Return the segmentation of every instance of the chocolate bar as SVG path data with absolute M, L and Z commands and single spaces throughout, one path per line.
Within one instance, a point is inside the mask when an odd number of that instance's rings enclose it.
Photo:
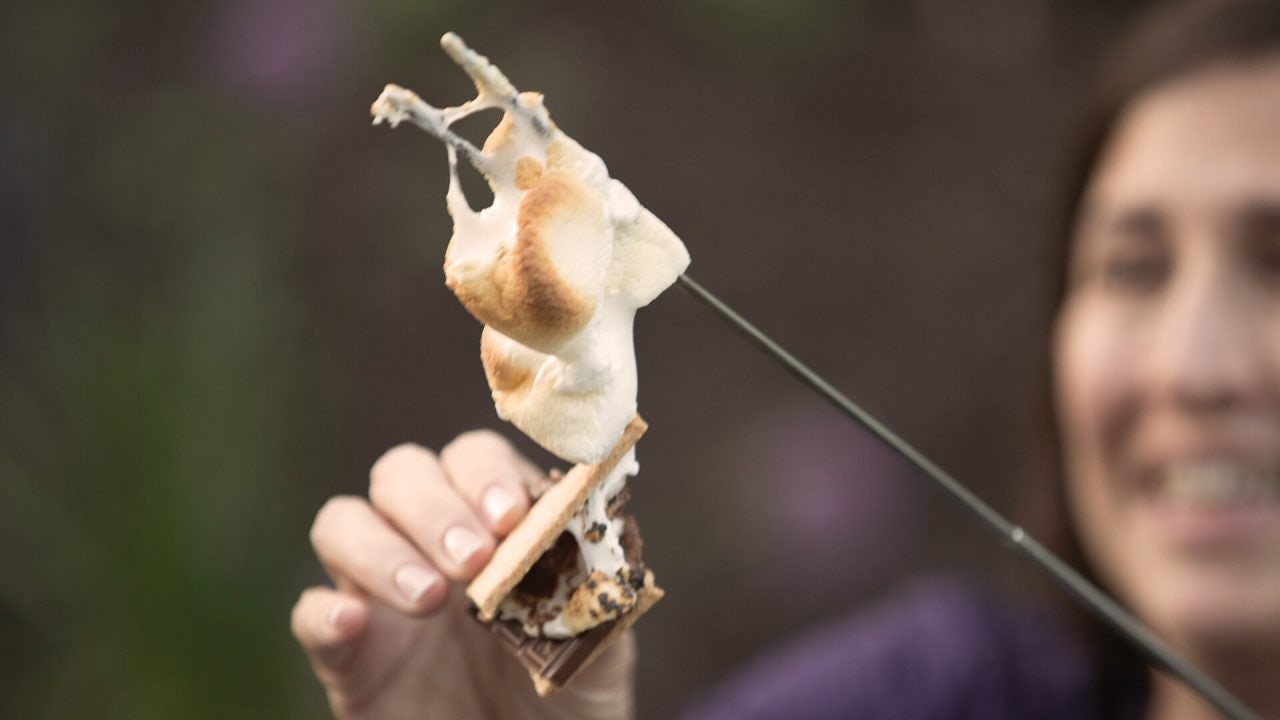
M 505 649 L 509 652 L 531 673 L 543 679 L 556 688 L 563 687 L 583 666 L 592 653 L 609 635 L 617 621 L 610 621 L 596 627 L 581 635 L 563 639 L 540 638 L 527 636 L 517 621 L 480 621 L 473 608 L 472 616 L 489 630 Z

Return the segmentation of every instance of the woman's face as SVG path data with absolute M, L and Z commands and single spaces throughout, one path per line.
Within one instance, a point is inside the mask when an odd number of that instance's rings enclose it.
M 1145 618 L 1179 646 L 1199 652 L 1238 651 L 1243 643 L 1280 644 L 1280 56 L 1261 61 L 1209 69 L 1160 86 L 1140 97 L 1121 118 L 1087 191 L 1072 251 L 1070 286 L 1056 325 L 1055 378 L 1071 507 L 1086 552 L 1105 579 Z

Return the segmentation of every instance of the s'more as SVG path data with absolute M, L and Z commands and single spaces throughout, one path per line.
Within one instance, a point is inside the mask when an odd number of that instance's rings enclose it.
M 539 694 L 545 696 L 565 685 L 664 595 L 642 560 L 638 524 L 622 510 L 629 497 L 627 479 L 637 474 L 636 444 L 648 427 L 637 413 L 637 375 L 632 329 L 635 314 L 681 276 L 691 260 L 681 240 L 612 176 L 602 159 L 563 133 L 551 119 L 539 93 L 518 92 L 501 71 L 451 33 L 441 39 L 443 50 L 474 80 L 478 97 L 457 107 L 435 108 L 405 88 L 389 84 L 371 108 L 375 124 L 411 122 L 445 142 L 451 176 L 445 202 L 454 224 L 444 263 L 446 285 L 481 324 L 481 359 L 497 413 L 550 452 L 575 466 L 530 490 L 535 501 L 527 516 L 498 546 L 492 559 L 466 589 L 476 615 L 529 671 Z M 468 115 L 497 107 L 504 115 L 480 149 L 449 128 Z M 493 193 L 493 203 L 479 211 L 470 205 L 459 183 L 458 156 L 481 172 Z

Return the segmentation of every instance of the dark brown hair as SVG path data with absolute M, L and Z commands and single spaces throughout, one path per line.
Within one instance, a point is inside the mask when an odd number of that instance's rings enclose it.
M 1037 338 L 1036 367 L 1035 451 L 1028 476 L 1018 487 L 1021 516 L 1031 533 L 1092 579 L 1097 580 L 1077 538 L 1066 495 L 1057 422 L 1054 407 L 1051 344 L 1054 322 L 1068 290 L 1068 266 L 1072 240 L 1085 191 L 1120 119 L 1133 102 L 1156 87 L 1215 65 L 1246 62 L 1280 51 L 1280 0 L 1180 0 L 1155 4 L 1139 16 L 1103 61 L 1080 106 L 1081 112 L 1067 151 L 1058 189 L 1057 214 L 1051 240 L 1041 336 Z M 1134 652 L 1071 609 L 1072 618 L 1083 625 L 1106 681 L 1129 682 L 1146 671 Z

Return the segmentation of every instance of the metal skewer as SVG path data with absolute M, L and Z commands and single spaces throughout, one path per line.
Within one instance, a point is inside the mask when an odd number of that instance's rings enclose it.
M 1179 656 L 1141 622 L 1102 591 L 1029 535 L 1019 526 L 1011 522 L 808 367 L 688 275 L 680 275 L 677 284 L 787 369 L 795 377 L 816 391 L 845 414 L 863 426 L 943 488 L 953 498 L 972 511 L 1001 536 L 1007 546 L 1020 552 L 1090 611 L 1143 652 L 1154 667 L 1166 671 L 1184 682 L 1229 720 L 1260 720 L 1257 715 L 1213 679 Z

